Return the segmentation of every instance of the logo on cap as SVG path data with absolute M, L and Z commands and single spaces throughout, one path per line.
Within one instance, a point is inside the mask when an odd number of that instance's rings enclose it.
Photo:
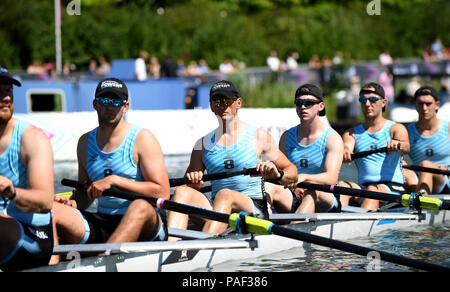
M 113 87 L 118 88 L 122 88 L 123 86 L 123 85 L 115 81 L 109 80 L 108 81 L 104 81 L 101 85 L 101 89 L 105 88 L 109 88 Z

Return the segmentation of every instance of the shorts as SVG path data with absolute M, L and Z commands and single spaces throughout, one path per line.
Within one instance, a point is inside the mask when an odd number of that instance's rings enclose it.
M 250 198 L 252 202 L 252 213 L 251 215 L 257 218 L 266 219 L 270 218 L 269 217 L 268 209 L 267 204 L 267 196 L 263 196 L 265 197 L 261 199 L 258 199 Z M 205 196 L 208 200 L 211 206 L 212 208 L 213 206 L 213 199 L 212 199 L 208 196 L 204 194 Z
M 85 236 L 84 243 L 105 243 L 114 232 L 118 226 L 124 215 L 114 215 L 99 213 L 92 213 L 84 211 L 80 211 L 85 221 L 85 226 L 87 225 Z M 162 220 L 161 225 L 159 231 L 153 238 L 149 238 L 149 241 L 162 241 L 167 240 L 168 236 L 167 226 Z M 158 216 L 158 220 L 161 220 L 161 216 Z
M 367 190 L 367 187 L 371 185 L 381 185 L 385 187 L 388 191 L 387 193 L 392 194 L 401 195 L 405 193 L 407 193 L 407 191 L 404 184 L 402 184 L 394 182 L 389 182 L 384 181 L 380 182 L 373 182 L 363 183 L 362 186 L 359 184 L 355 184 L 357 185 L 359 189 Z M 360 198 L 359 202 L 357 203 L 361 204 L 364 199 L 365 198 Z M 385 205 L 390 202 L 385 202 L 384 206 Z
M 53 242 L 53 232 L 52 221 L 50 224 L 42 226 L 34 226 L 23 223 L 16 220 L 20 228 L 21 234 L 20 239 L 16 247 L 5 259 L 0 262 L 0 269 L 4 271 L 16 271 L 44 266 L 47 266 L 52 255 L 54 243 Z
M 323 213 L 340 213 L 342 208 L 341 202 L 334 195 L 334 199 L 333 203 L 328 210 Z M 295 212 L 301 204 L 301 200 L 298 199 L 293 191 L 291 189 L 292 199 L 292 205 L 290 213 L 295 213 Z
M 439 189 L 434 193 L 439 194 L 446 194 L 450 193 L 450 181 L 449 176 L 445 176 L 444 178 L 444 182 Z M 418 177 L 417 172 L 414 172 L 415 175 L 417 180 L 418 180 Z

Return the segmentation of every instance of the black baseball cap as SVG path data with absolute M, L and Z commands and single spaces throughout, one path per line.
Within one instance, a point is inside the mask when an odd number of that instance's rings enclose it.
M 128 100 L 128 90 L 126 84 L 122 81 L 116 78 L 108 78 L 99 82 L 96 89 L 95 93 L 95 97 L 106 97 L 110 94 L 113 94 L 124 100 Z
M 295 93 L 295 99 L 296 99 L 301 96 L 308 95 L 310 95 L 316 97 L 322 101 L 323 102 L 324 97 L 323 93 L 320 89 L 320 88 L 313 84 L 306 84 L 302 85 L 298 88 L 297 89 Z M 323 110 L 319 112 L 319 116 L 325 116 L 326 112 L 325 107 Z
M 222 81 L 219 81 L 214 84 L 213 85 L 210 90 L 210 98 L 212 98 L 215 96 L 223 96 L 229 98 L 240 97 L 240 95 L 238 90 L 236 86 L 231 82 L 224 80 L 220 80 Z
M 0 84 L 13 84 L 19 87 L 21 86 L 21 82 L 13 77 L 5 67 L 0 66 Z
M 433 87 L 429 86 L 423 86 L 416 90 L 416 91 L 414 95 L 414 99 L 417 99 L 419 96 L 430 95 L 437 101 L 439 100 L 438 92 Z
M 362 96 L 365 94 L 369 94 L 373 93 L 378 95 L 382 98 L 385 99 L 385 92 L 383 87 L 379 84 L 374 82 L 370 82 L 370 83 L 365 84 L 360 91 L 359 95 Z M 371 87 L 375 89 L 371 90 L 373 89 L 367 89 Z

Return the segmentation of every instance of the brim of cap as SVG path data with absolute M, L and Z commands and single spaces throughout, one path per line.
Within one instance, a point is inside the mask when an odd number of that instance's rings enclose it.
M 128 100 L 128 97 L 124 94 L 112 88 L 103 88 L 100 93 L 96 94 L 95 97 L 104 97 L 106 95 L 112 94 L 119 97 L 120 98 L 126 100 Z
M 230 98 L 232 98 L 236 96 L 238 96 L 238 94 L 230 92 L 221 91 L 218 91 L 214 92 L 211 96 L 210 94 L 210 98 L 212 98 L 216 96 L 222 96 Z
M 1 76 L 0 79 L 0 84 L 13 84 L 19 87 L 21 87 L 21 82 L 18 81 L 18 80 L 11 77 L 5 76 Z

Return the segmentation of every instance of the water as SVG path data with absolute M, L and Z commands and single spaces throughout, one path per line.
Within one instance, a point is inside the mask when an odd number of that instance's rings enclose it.
M 369 263 L 367 258 L 358 255 L 314 245 L 305 253 L 300 253 L 295 249 L 288 250 L 245 262 L 227 263 L 211 269 L 215 271 L 239 272 L 244 271 L 258 272 L 315 271 L 366 271 Z M 399 230 L 386 231 L 370 237 L 356 238 L 347 242 L 405 256 L 450 267 L 450 225 L 441 226 L 423 227 Z M 77 179 L 77 164 L 73 162 L 64 162 L 55 164 L 55 192 L 64 192 L 72 190 L 59 184 L 62 178 Z M 165 156 L 166 167 L 170 178 L 182 177 L 189 163 L 189 155 Z M 355 180 L 356 170 L 353 164 L 344 164 L 340 174 L 340 179 Z M 381 266 L 381 271 L 412 271 L 414 269 L 382 261 Z

